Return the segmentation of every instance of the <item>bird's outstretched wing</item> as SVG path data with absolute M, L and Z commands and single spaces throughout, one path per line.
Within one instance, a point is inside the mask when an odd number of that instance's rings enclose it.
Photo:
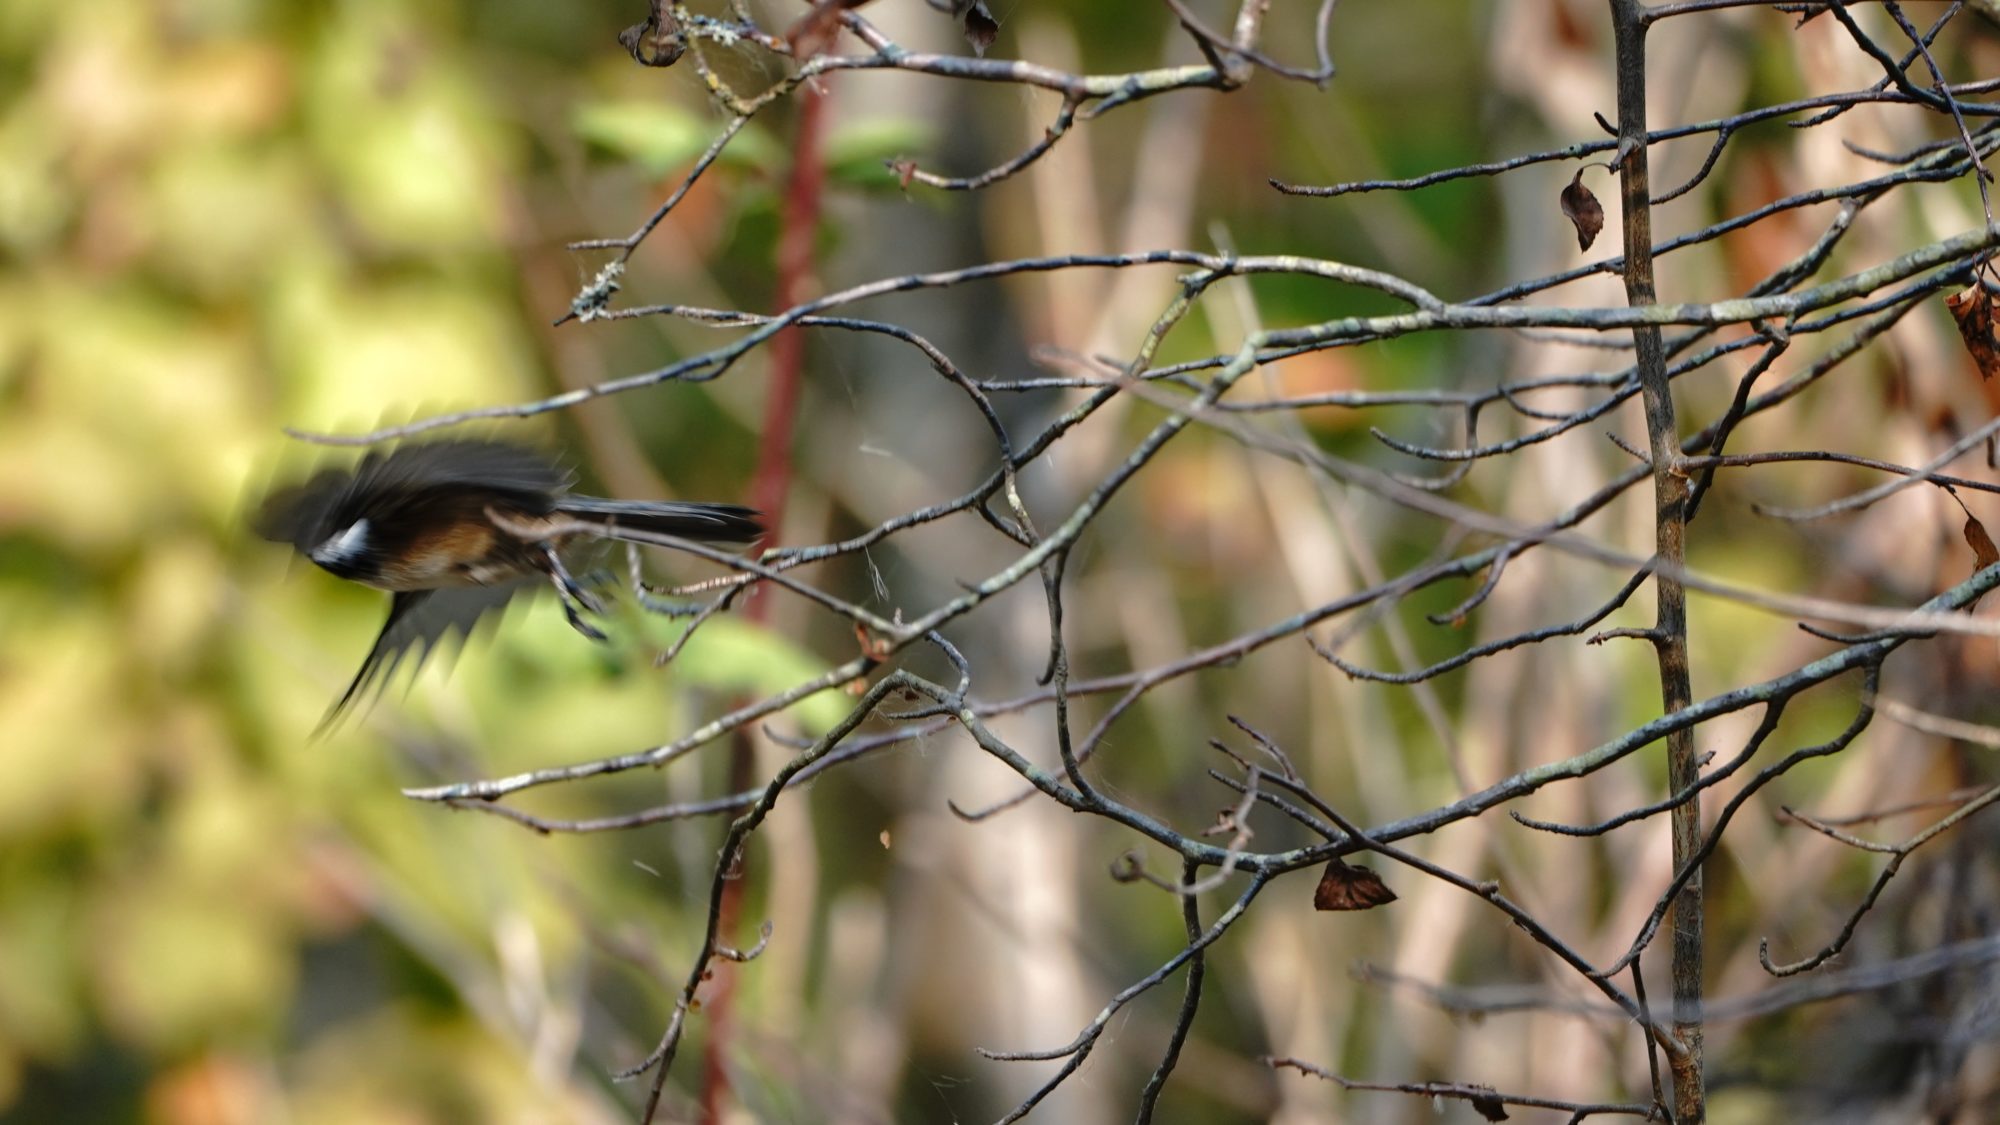
M 314 732 L 315 738 L 330 731 L 353 702 L 381 685 L 409 657 L 413 673 L 436 649 L 440 641 L 450 636 L 468 634 L 482 617 L 504 606 L 523 586 L 517 584 L 396 592 L 387 620 L 353 680 L 323 718 Z
M 386 511 L 436 489 L 468 486 L 520 498 L 528 508 L 544 510 L 570 485 L 571 474 L 531 447 L 493 440 L 455 439 L 406 443 L 387 452 L 370 452 L 354 465 L 323 468 L 304 482 L 272 492 L 252 517 L 251 528 L 265 540 L 290 544 L 304 554 L 375 507 Z
M 353 489 L 363 495 L 377 490 L 466 485 L 506 492 L 516 492 L 552 497 L 568 488 L 573 476 L 534 448 L 508 442 L 478 439 L 450 439 L 406 443 L 386 453 L 370 453 L 355 467 Z

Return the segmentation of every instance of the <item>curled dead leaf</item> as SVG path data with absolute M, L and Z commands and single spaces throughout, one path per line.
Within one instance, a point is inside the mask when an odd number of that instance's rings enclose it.
M 1336 858 L 1329 862 L 1315 890 L 1314 908 L 1321 911 L 1366 910 L 1397 900 L 1395 895 L 1371 869 L 1348 864 Z
M 1956 323 L 1964 343 L 1983 379 L 1989 380 L 2000 373 L 2000 334 L 1996 334 L 1992 296 L 1976 279 L 1971 286 L 1946 298 L 1946 306 Z
M 1469 1099 L 1472 1106 L 1486 1121 L 1497 1122 L 1509 1120 L 1509 1116 L 1497 1091 L 1490 1087 L 1480 1087 L 1481 1092 L 1476 1094 Z
M 628 27 L 619 33 L 618 40 L 636 62 L 649 67 L 667 67 L 677 61 L 686 49 L 686 38 L 666 0 L 652 0 L 647 21 Z
M 1975 572 L 2000 562 L 2000 551 L 1981 521 L 1975 516 L 1954 487 L 1940 482 L 1940 486 L 1964 512 L 1966 518 L 1962 530 L 1963 537 L 1974 553 L 1976 561 Z
M 1575 226 L 1580 250 L 1587 251 L 1603 228 L 1605 219 L 1602 206 L 1594 194 L 1581 181 L 1584 168 L 1579 168 L 1569 185 L 1561 191 L 1560 204 L 1562 212 Z
M 1977 569 L 1981 570 L 2000 562 L 2000 551 L 1980 521 L 1968 513 L 1967 519 L 1963 529 L 1964 538 L 1975 554 Z
M 982 57 L 998 37 L 999 23 L 982 0 L 954 0 L 953 15 L 959 20 L 963 33 L 977 55 Z

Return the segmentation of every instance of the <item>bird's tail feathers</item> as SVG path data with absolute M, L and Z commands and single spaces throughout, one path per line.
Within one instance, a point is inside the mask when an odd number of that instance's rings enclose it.
M 690 540 L 735 543 L 749 542 L 763 534 L 765 529 L 756 510 L 736 505 L 715 503 L 668 501 L 624 501 L 569 495 L 557 500 L 557 511 L 600 525 L 613 536 L 618 529 L 668 535 Z

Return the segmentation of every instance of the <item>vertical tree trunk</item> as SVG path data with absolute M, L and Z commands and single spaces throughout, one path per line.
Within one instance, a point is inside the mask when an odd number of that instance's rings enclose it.
M 1668 714 L 1691 704 L 1685 590 L 1679 578 L 1685 563 L 1686 508 L 1691 484 L 1681 465 L 1680 441 L 1660 330 L 1653 324 L 1634 328 L 1637 371 L 1643 395 L 1656 502 L 1656 573 L 1657 617 L 1653 637 L 1660 673 L 1664 709 Z M 1645 38 L 1648 24 L 1641 0 L 1611 0 L 1615 45 L 1625 285 L 1629 305 L 1655 305 L 1647 146 Z M 1678 1125 L 1695 1125 L 1706 1118 L 1702 1068 L 1703 879 L 1697 870 L 1674 902 L 1672 917 L 1672 980 L 1674 1035 L 1679 1048 L 1672 1056 L 1674 1113 Z M 1698 795 L 1671 810 L 1674 870 L 1683 869 L 1701 846 L 1701 802 Z M 1673 795 L 1688 790 L 1699 778 L 1691 727 L 1668 735 L 1668 790 Z

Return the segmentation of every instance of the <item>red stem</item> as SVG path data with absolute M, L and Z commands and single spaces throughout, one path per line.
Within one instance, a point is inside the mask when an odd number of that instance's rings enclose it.
M 824 178 L 820 155 L 826 94 L 810 84 L 802 92 L 794 146 L 794 158 L 784 200 L 776 255 L 777 279 L 773 311 L 782 311 L 806 300 L 810 286 Z M 760 455 L 751 490 L 751 504 L 762 512 L 775 540 L 781 525 L 792 476 L 791 449 L 806 339 L 803 329 L 792 327 L 779 332 L 771 341 L 771 381 L 765 409 Z M 746 608 L 753 620 L 764 620 L 769 599 L 753 599 Z
M 811 281 L 824 178 L 820 152 L 826 97 L 823 77 L 801 89 L 792 163 L 784 196 L 776 258 L 775 311 L 783 311 L 805 300 Z M 804 330 L 794 327 L 779 332 L 770 343 L 771 363 L 758 462 L 750 491 L 751 505 L 760 511 L 769 529 L 766 546 L 777 544 L 792 480 L 792 448 L 806 341 Z M 718 1123 L 729 1084 L 724 1062 L 736 967 L 718 961 L 704 1009 L 710 1025 L 704 1055 L 700 1121 Z M 741 912 L 746 856 L 739 860 L 738 877 L 726 886 L 720 903 L 718 932 L 726 942 L 737 932 Z M 732 749 L 728 792 L 740 792 L 753 785 L 754 747 L 740 735 Z M 750 597 L 744 611 L 750 622 L 763 623 L 769 616 L 771 597 Z

